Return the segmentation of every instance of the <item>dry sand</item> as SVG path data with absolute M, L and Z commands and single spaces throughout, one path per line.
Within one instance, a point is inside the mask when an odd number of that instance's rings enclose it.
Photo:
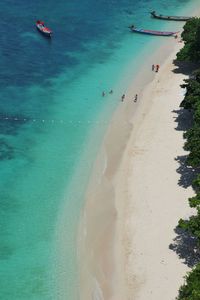
M 80 299 L 115 300 L 171 300 L 175 298 L 188 267 L 169 246 L 173 244 L 177 251 L 181 251 L 174 240 L 178 236 L 174 231 L 180 218 L 189 216 L 191 212 L 186 199 L 194 194 L 184 179 L 184 174 L 179 174 L 180 162 L 175 158 L 180 157 L 184 160 L 185 153 L 183 149 L 183 130 L 177 130 L 177 124 L 176 119 L 180 113 L 179 105 L 184 96 L 180 85 L 187 76 L 174 71 L 175 67 L 172 62 L 181 46 L 177 41 L 170 56 L 161 67 L 160 71 L 139 95 L 137 104 L 132 101 L 135 89 L 135 84 L 127 93 L 126 103 L 122 103 L 111 124 L 98 157 L 88 191 L 81 229 L 81 268 L 80 272 L 81 292 Z M 182 122 L 185 126 L 186 119 Z

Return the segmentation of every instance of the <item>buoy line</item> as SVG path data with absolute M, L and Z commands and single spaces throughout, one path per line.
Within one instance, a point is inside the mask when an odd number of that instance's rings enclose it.
M 74 125 L 88 124 L 106 124 L 109 122 L 107 121 L 89 121 L 91 120 L 85 121 L 80 121 L 82 120 L 74 121 L 71 120 L 67 121 L 62 119 L 58 120 L 54 119 L 47 119 L 29 118 L 12 117 L 4 116 L 0 116 L 0 121 L 3 120 L 1 121 L 23 122 L 21 123 L 25 122 L 42 123 L 51 123 L 67 125 L 70 124 Z

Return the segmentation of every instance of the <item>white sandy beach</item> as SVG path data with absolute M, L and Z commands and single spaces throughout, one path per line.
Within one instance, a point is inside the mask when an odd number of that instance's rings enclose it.
M 169 244 L 176 244 L 174 240 L 177 236 L 174 231 L 180 218 L 188 217 L 192 211 L 188 208 L 187 198 L 193 195 L 192 187 L 186 188 L 178 184 L 181 176 L 177 171 L 181 164 L 175 158 L 187 155 L 183 149 L 183 131 L 176 130 L 178 125 L 176 119 L 180 110 L 179 105 L 183 98 L 183 91 L 180 86 L 186 76 L 172 72 L 175 68 L 172 63 L 174 56 L 174 52 L 163 66 L 160 73 L 144 92 L 143 98 L 151 102 L 147 111 L 144 106 L 138 111 L 137 118 L 133 121 L 138 125 L 133 131 L 127 147 L 115 181 L 118 223 L 117 232 L 118 246 L 121 250 L 120 255 L 117 249 L 118 256 L 123 257 L 122 269 L 126 277 L 125 282 L 127 293 L 119 297 L 115 295 L 113 299 L 157 300 L 162 299 L 167 300 L 175 298 L 188 268 L 175 252 L 169 249 Z
M 81 256 L 81 299 L 145 300 L 171 300 L 175 298 L 188 268 L 175 252 L 169 248 L 170 244 L 174 244 L 177 235 L 174 231 L 180 218 L 185 218 L 191 214 L 187 199 L 194 194 L 191 187 L 184 188 L 179 182 L 182 176 L 177 171 L 181 164 L 175 158 L 186 155 L 183 149 L 183 131 L 177 129 L 178 124 L 176 119 L 180 110 L 179 105 L 184 96 L 183 91 L 180 86 L 186 76 L 177 72 L 172 71 L 177 68 L 173 65 L 173 60 L 182 44 L 175 42 L 170 55 L 161 66 L 159 73 L 155 75 L 154 79 L 139 95 L 137 104 L 132 101 L 135 91 L 135 85 L 128 90 L 126 100 L 116 114 L 105 138 L 103 146 L 96 163 L 88 191 L 82 226 L 83 237 L 81 242 L 83 246 Z

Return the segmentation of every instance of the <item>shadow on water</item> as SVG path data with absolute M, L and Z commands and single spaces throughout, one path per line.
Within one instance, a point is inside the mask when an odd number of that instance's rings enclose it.
M 46 35 L 41 33 L 38 31 L 38 37 L 40 37 L 44 39 L 45 41 L 46 39 L 46 43 L 50 45 L 51 45 L 53 37 L 53 33 L 51 37 L 47 36 Z
M 18 132 L 22 126 L 26 125 L 30 120 L 30 118 L 26 116 L 22 115 L 12 115 L 6 114 L 8 115 L 0 115 L 0 133 L 6 135 L 12 135 L 14 136 L 18 134 Z
M 10 160 L 14 158 L 14 148 L 10 145 L 3 139 L 1 137 L 0 142 L 0 161 L 5 160 Z
M 197 239 L 187 232 L 188 231 L 183 230 L 177 226 L 175 229 L 176 236 L 173 240 L 173 241 L 174 242 L 169 245 L 169 249 L 173 250 L 184 262 L 188 267 L 192 267 L 200 261 L 200 253 L 198 250 Z
M 2 189 L 0 199 L 0 221 L 1 233 L 0 254 L 0 260 L 5 260 L 7 259 L 14 254 L 16 250 L 13 244 L 14 244 L 11 237 L 12 237 L 12 233 L 10 230 L 9 225 L 9 221 L 14 218 L 17 214 L 21 207 L 21 206 L 17 198 L 9 195 L 5 192 Z

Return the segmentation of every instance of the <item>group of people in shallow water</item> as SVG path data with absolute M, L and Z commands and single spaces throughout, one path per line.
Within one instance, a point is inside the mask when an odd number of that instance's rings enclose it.
M 123 102 L 124 101 L 126 96 L 125 95 L 124 93 L 121 97 L 121 101 Z M 135 101 L 133 102 L 137 102 L 138 98 L 138 94 L 136 94 L 133 100 Z M 106 94 L 104 90 L 102 93 L 102 97 L 106 96 Z M 109 94 L 113 94 L 113 90 L 111 90 L 110 89 Z
M 160 66 L 159 64 L 153 64 L 152 67 L 152 71 L 155 71 L 156 73 L 159 72 Z M 125 95 L 124 93 L 121 97 L 121 101 L 123 102 L 124 101 L 126 96 Z M 138 94 L 136 94 L 133 100 L 135 101 L 133 102 L 137 102 L 138 98 Z M 103 91 L 102 94 L 103 98 L 106 94 L 105 91 Z M 113 90 L 111 90 L 110 89 L 109 94 L 113 94 Z
M 103 98 L 106 94 L 105 91 L 103 91 L 102 94 Z M 110 89 L 109 94 L 112 94 L 113 92 L 113 90 L 111 90 Z
M 121 97 L 121 101 L 123 102 L 124 101 L 126 96 L 125 95 L 124 93 Z M 135 101 L 133 102 L 137 102 L 138 98 L 138 94 L 136 94 L 133 100 Z M 106 94 L 104 90 L 102 93 L 102 97 L 106 96 Z M 109 94 L 113 94 L 113 90 L 111 90 L 110 89 Z

